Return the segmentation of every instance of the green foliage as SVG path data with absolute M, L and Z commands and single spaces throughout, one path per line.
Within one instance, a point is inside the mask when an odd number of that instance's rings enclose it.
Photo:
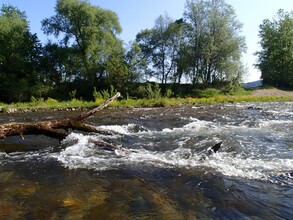
M 173 95 L 173 93 L 171 89 L 169 88 L 168 87 L 165 93 L 165 97 L 168 98 L 172 97 Z
M 246 50 L 245 39 L 239 35 L 242 25 L 236 19 L 235 13 L 232 7 L 223 0 L 203 0 L 199 1 L 193 0 L 187 0 L 184 14 L 184 18 L 174 21 L 169 16 L 159 16 L 156 20 L 153 28 L 144 30 L 137 34 L 136 40 L 141 49 L 141 55 L 147 63 L 146 75 L 150 77 L 155 77 L 160 80 L 161 84 L 165 84 L 168 82 L 176 82 L 180 83 L 184 74 L 194 84 L 202 83 L 207 84 L 218 82 L 228 81 L 234 83 L 240 82 L 245 70 L 241 61 L 241 55 Z
M 146 99 L 148 98 L 140 99 L 132 99 L 128 98 L 113 102 L 110 106 L 115 107 L 159 107 L 178 106 L 185 105 L 208 104 L 225 103 L 248 102 L 266 102 L 293 101 L 293 96 L 253 96 L 249 95 L 235 96 L 227 96 L 219 95 L 214 97 L 200 98 L 174 98 Z M 88 108 L 92 108 L 103 103 L 105 100 L 101 100 L 94 102 L 86 102 L 81 100 L 75 99 L 68 101 L 64 102 L 60 102 L 54 99 L 48 98 L 45 102 L 44 99 L 40 99 L 32 97 L 32 101 L 28 103 L 15 103 L 9 104 L 0 103 L 0 112 L 5 112 L 12 108 L 16 108 L 20 111 L 27 109 L 40 110 L 44 109 L 45 110 L 65 109 Z
M 41 67 L 45 78 L 51 85 L 60 86 L 60 84 L 67 82 L 71 82 L 73 78 L 77 79 L 81 76 L 78 75 L 82 72 L 81 69 L 82 65 L 81 61 L 77 55 L 77 49 L 73 47 L 59 45 L 55 43 L 49 42 L 43 47 L 43 55 L 40 61 Z
M 58 100 L 48 97 L 46 101 L 48 103 L 49 103 L 53 104 L 58 103 Z
M 193 83 L 207 83 L 227 81 L 233 82 L 241 80 L 241 77 L 243 69 L 241 62 L 241 54 L 245 51 L 246 47 L 244 37 L 239 35 L 242 27 L 242 24 L 237 21 L 233 8 L 223 0 L 203 0 L 199 1 L 193 0 L 188 0 L 186 6 L 184 17 L 187 23 L 187 29 L 186 27 L 188 43 L 187 44 L 189 49 L 190 59 L 189 67 L 194 70 L 190 72 L 190 77 Z
M 151 77 L 153 76 L 160 80 L 161 84 L 166 84 L 176 72 L 175 68 L 172 67 L 176 65 L 176 57 L 178 53 L 179 49 L 178 41 L 174 40 L 176 38 L 179 27 L 175 28 L 173 20 L 167 15 L 163 16 L 159 16 L 156 20 L 153 28 L 144 30 L 137 34 L 136 40 L 141 49 L 142 55 L 145 59 L 150 68 L 147 72 Z
M 106 63 L 105 67 L 108 74 L 107 84 L 111 85 L 115 84 L 116 88 L 121 89 L 125 86 L 126 83 L 129 78 L 129 72 L 127 66 L 123 61 L 123 58 L 119 55 L 115 54 L 117 55 L 112 55 L 111 57 Z
M 117 91 L 112 84 L 111 86 L 110 84 L 110 89 L 108 90 L 97 91 L 96 88 L 97 87 L 94 87 L 93 96 L 96 102 L 104 101 L 114 96 L 117 92 Z
M 161 97 L 161 90 L 159 84 L 155 83 L 154 84 L 150 83 L 145 84 L 147 85 L 142 85 L 138 87 L 137 92 L 140 97 L 151 99 L 160 99 Z
M 222 92 L 223 94 L 228 95 L 235 95 L 240 96 L 247 95 L 251 95 L 251 90 L 248 90 L 240 86 L 231 86 L 230 88 L 226 89 L 224 88 Z
M 39 82 L 38 81 L 35 85 L 31 86 L 30 90 L 30 94 L 33 96 L 40 97 L 38 98 L 42 97 L 46 96 L 46 95 L 52 88 L 52 87 L 43 83 Z
M 130 44 L 127 52 L 125 58 L 128 68 L 129 80 L 132 82 L 138 82 L 142 80 L 146 74 L 147 66 L 147 55 L 146 57 L 142 50 L 138 43 L 138 42 L 135 41 Z
M 1 47 L 0 54 L 0 99 L 7 102 L 16 101 L 23 101 L 29 99 L 30 95 L 30 88 L 40 81 L 40 76 L 37 72 L 38 68 L 38 60 L 41 49 L 37 37 L 29 32 L 29 28 L 25 13 L 10 5 L 3 5 L 0 12 L 0 43 Z
M 160 99 L 161 97 L 161 90 L 159 86 L 160 85 L 156 83 L 153 85 L 149 83 L 148 83 L 146 87 L 147 97 L 150 99 Z
M 220 94 L 221 91 L 217 89 L 213 88 L 206 88 L 208 89 L 199 90 L 195 90 L 194 92 L 197 97 L 202 98 L 207 98 L 214 97 Z
M 102 97 L 101 93 L 96 90 L 96 87 L 94 87 L 93 94 L 94 100 L 102 98 Z
M 262 50 L 256 53 L 258 56 L 258 61 L 257 66 L 261 72 L 264 83 L 268 83 L 277 86 L 287 86 L 292 87 L 293 85 L 293 24 L 293 12 L 289 13 L 282 10 L 279 10 L 276 17 L 271 21 L 267 19 L 263 21 L 263 22 L 260 26 L 259 36 L 261 37 L 260 43 Z
M 49 35 L 52 34 L 57 37 L 62 37 L 61 42 L 65 47 L 70 46 L 75 49 L 75 51 L 77 62 L 82 65 L 76 68 L 80 71 L 76 71 L 77 76 L 86 79 L 91 88 L 97 81 L 97 79 L 103 77 L 105 72 L 105 66 L 113 54 L 123 53 L 122 42 L 115 36 L 121 32 L 121 29 L 117 15 L 113 11 L 102 9 L 99 7 L 91 5 L 88 1 L 76 0 L 58 0 L 55 8 L 56 14 L 53 16 L 42 21 L 42 26 L 45 33 Z M 113 68 L 108 66 L 109 72 L 113 73 Z
M 70 100 L 76 99 L 76 92 L 78 91 L 75 90 L 73 90 L 70 92 L 69 93 Z

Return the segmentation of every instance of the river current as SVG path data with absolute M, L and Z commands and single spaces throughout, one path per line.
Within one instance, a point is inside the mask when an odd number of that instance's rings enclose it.
M 0 141 L 0 219 L 293 219 L 293 102 L 285 103 L 258 103 L 205 105 L 161 108 L 106 109 L 87 119 L 88 123 L 103 129 L 115 131 L 117 135 L 109 136 L 73 132 L 61 142 L 42 136 L 26 136 L 24 141 L 17 137 L 10 137 Z M 79 112 L 40 113 L 0 114 L 0 123 L 11 121 L 34 121 L 75 115 Z M 124 147 L 120 150 L 110 151 L 96 147 L 91 140 L 102 140 Z M 208 148 L 222 141 L 222 145 L 217 153 L 206 156 Z

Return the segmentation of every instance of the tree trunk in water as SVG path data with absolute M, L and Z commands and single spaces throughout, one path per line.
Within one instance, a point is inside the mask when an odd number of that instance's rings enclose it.
M 88 132 L 93 132 L 108 135 L 114 134 L 114 132 L 98 129 L 95 127 L 88 124 L 81 122 L 86 118 L 87 118 L 106 107 L 113 101 L 120 97 L 120 93 L 117 93 L 116 95 L 109 99 L 101 105 L 93 109 L 86 112 L 81 113 L 78 117 L 72 118 L 68 118 L 55 120 L 50 120 L 38 122 L 24 122 L 20 123 L 14 122 L 12 123 L 0 124 L 0 139 L 3 139 L 8 136 L 20 135 L 23 139 L 23 135 L 28 134 L 40 134 L 55 138 L 62 139 L 66 137 L 69 134 L 68 129 L 73 129 Z

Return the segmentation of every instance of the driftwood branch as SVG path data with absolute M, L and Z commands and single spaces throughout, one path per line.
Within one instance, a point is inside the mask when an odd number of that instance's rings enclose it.
M 120 97 L 120 93 L 117 93 L 116 95 L 106 101 L 101 105 L 93 109 L 86 112 L 81 113 L 78 117 L 72 118 L 68 118 L 57 120 L 50 120 L 38 122 L 26 122 L 20 123 L 14 122 L 12 123 L 0 124 L 0 139 L 3 139 L 8 136 L 12 136 L 19 135 L 22 137 L 27 134 L 42 134 L 51 137 L 61 139 L 65 138 L 69 134 L 68 130 L 71 129 L 83 131 L 88 132 L 93 132 L 108 135 L 115 133 L 109 131 L 98 129 L 95 127 L 85 123 L 82 120 L 89 117 L 99 111 L 107 107 L 108 105 L 119 97 Z
M 71 119 L 75 121 L 80 121 L 88 117 L 105 108 L 112 102 L 121 96 L 121 95 L 119 92 L 111 98 L 109 99 L 101 105 L 98 107 L 91 110 L 87 112 L 81 113 L 78 117 Z

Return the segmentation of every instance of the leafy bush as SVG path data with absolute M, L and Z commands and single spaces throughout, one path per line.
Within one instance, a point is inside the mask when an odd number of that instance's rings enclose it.
M 37 98 L 33 96 L 31 96 L 31 102 L 35 104 L 42 103 L 44 102 L 44 99 L 42 98 Z
M 109 92 L 108 90 L 97 91 L 96 88 L 97 87 L 94 87 L 93 96 L 96 102 L 102 100 L 106 100 L 114 96 L 117 92 L 118 91 L 114 88 L 113 84 L 112 86 L 111 84 Z
M 171 89 L 169 88 L 168 88 L 165 93 L 165 97 L 170 98 L 172 95 L 173 97 L 173 93 Z
M 48 103 L 57 103 L 59 101 L 50 97 L 48 97 L 46 101 Z
M 76 98 L 76 90 L 72 90 L 74 91 L 69 92 L 69 96 L 71 100 L 72 100 Z
M 226 95 L 250 95 L 251 93 L 251 91 L 246 89 L 239 85 L 231 85 L 229 86 L 225 88 L 224 88 L 222 93 Z
M 155 83 L 156 84 L 148 83 L 146 85 L 142 85 L 138 87 L 137 92 L 139 96 L 139 97 L 143 98 L 154 99 L 160 99 L 162 97 L 161 92 L 161 90 L 159 84 Z

